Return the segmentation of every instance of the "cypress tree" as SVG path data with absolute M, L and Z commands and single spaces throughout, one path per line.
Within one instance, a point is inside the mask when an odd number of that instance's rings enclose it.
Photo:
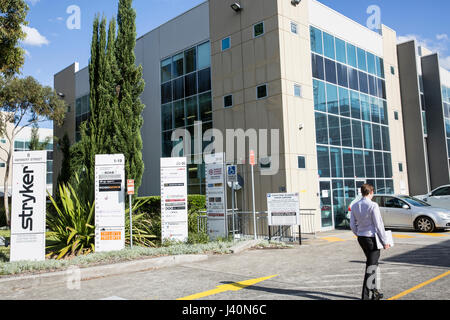
M 119 75 L 118 88 L 118 108 L 116 118 L 114 139 L 114 143 L 117 153 L 124 153 L 126 162 L 125 166 L 127 179 L 135 179 L 136 194 L 142 181 L 142 177 L 144 169 L 144 165 L 142 157 L 142 149 L 143 145 L 141 135 L 141 130 L 143 123 L 142 113 L 145 106 L 141 103 L 140 98 L 145 86 L 142 76 L 142 66 L 136 66 L 135 50 L 136 42 L 136 13 L 132 6 L 132 0 L 119 0 L 118 17 L 117 16 L 118 28 L 118 32 L 117 39 L 115 43 L 116 61 Z

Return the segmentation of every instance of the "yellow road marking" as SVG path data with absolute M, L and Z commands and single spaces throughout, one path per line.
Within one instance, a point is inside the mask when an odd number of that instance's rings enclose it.
M 434 278 L 420 284 L 397 295 L 393 297 L 388 299 L 389 300 L 395 300 L 400 298 L 406 295 L 423 287 L 438 280 L 447 276 L 450 275 L 450 270 Z
M 274 275 L 270 276 L 261 278 L 253 279 L 248 280 L 231 284 L 221 285 L 219 286 L 215 289 L 196 294 L 192 295 L 182 298 L 176 299 L 179 300 L 194 300 L 213 295 L 229 291 L 238 291 L 261 282 L 265 281 L 278 276 L 279 275 Z
M 329 242 L 342 242 L 347 241 L 341 238 L 335 237 L 324 237 L 319 239 L 325 240 Z
M 402 234 L 393 234 L 394 239 L 395 238 L 402 239 L 407 239 L 414 238 L 416 237 L 408 235 Z
M 419 234 L 433 237 L 444 237 L 445 235 L 438 233 L 421 233 Z

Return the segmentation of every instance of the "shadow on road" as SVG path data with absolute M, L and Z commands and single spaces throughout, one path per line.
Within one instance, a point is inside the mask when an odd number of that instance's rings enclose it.
M 360 300 L 352 296 L 348 296 L 330 293 L 317 291 L 311 291 L 290 289 L 272 288 L 257 286 L 250 286 L 248 287 L 233 283 L 224 281 L 225 282 L 221 282 L 226 285 L 232 284 L 245 290 L 252 290 L 266 292 L 271 294 L 286 295 L 294 296 L 312 299 L 319 300 L 333 300 L 332 298 L 343 300 L 341 299 Z

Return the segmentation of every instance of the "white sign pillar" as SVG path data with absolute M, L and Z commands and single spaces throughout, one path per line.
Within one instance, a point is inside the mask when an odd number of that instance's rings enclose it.
M 41 261 L 45 260 L 46 198 L 47 186 L 46 188 L 47 170 L 47 151 L 28 151 L 24 152 L 15 152 L 13 156 L 12 193 L 11 234 L 11 246 L 10 261 Z
M 172 240 L 186 242 L 188 238 L 188 212 L 187 177 L 187 158 L 183 157 L 181 158 L 161 158 L 161 233 L 162 241 L 167 240 Z
M 123 153 L 116 155 L 96 155 L 95 160 L 95 252 L 119 251 L 125 249 L 125 161 Z

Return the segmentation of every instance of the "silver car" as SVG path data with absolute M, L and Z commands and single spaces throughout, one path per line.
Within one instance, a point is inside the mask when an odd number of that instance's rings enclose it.
M 427 203 L 412 197 L 401 195 L 377 195 L 374 196 L 373 201 L 378 203 L 385 226 L 389 228 L 410 229 L 414 229 L 421 232 L 429 233 L 434 231 L 437 229 L 450 229 L 450 212 L 449 210 L 431 206 Z

